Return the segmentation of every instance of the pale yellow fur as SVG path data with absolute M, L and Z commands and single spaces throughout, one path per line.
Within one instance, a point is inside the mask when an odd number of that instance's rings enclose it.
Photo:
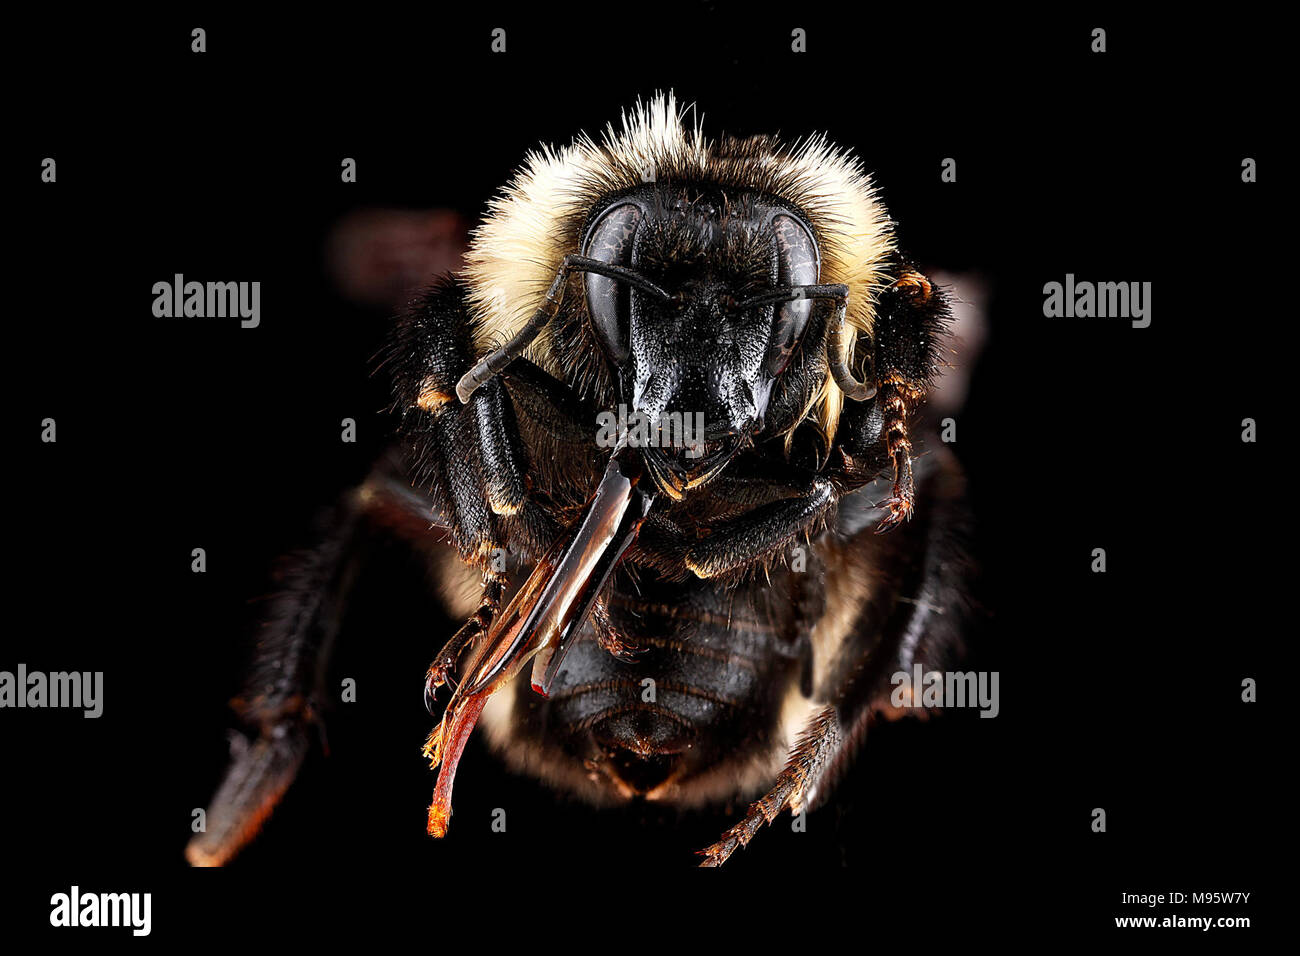
M 704 137 L 698 121 L 688 127 L 672 93 L 660 95 L 624 114 L 621 130 L 610 124 L 599 143 L 583 133 L 563 149 L 544 146 L 528 154 L 521 169 L 490 205 L 486 218 L 475 231 L 463 274 L 477 322 L 477 349 L 484 355 L 523 326 L 538 307 L 566 254 L 578 252 L 579 231 L 585 211 L 602 195 L 638 185 L 662 169 L 726 187 L 761 181 L 778 185 L 777 194 L 804 212 L 817 234 L 823 261 L 821 283 L 845 283 L 850 289 L 848 323 L 865 332 L 872 331 L 875 299 L 886 279 L 881 265 L 894 249 L 892 224 L 857 158 L 818 135 L 743 163 L 717 156 L 715 144 Z M 807 410 L 833 438 L 843 400 L 843 393 L 828 376 Z M 563 377 L 545 333 L 532 344 L 526 356 L 557 377 Z M 846 351 L 853 348 L 853 335 L 843 336 Z

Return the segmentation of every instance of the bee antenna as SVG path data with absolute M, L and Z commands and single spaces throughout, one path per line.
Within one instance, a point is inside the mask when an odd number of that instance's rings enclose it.
M 834 381 L 847 397 L 855 401 L 867 401 L 877 394 L 876 387 L 857 380 L 853 375 L 844 357 L 842 338 L 847 307 L 848 287 L 842 284 L 790 286 L 767 291 L 742 302 L 735 308 L 743 310 L 754 306 L 807 299 L 831 299 L 837 304 L 828 332 L 826 346 L 828 366 Z
M 846 359 L 843 338 L 847 306 L 847 287 L 841 286 L 844 290 L 844 295 L 837 298 L 836 312 L 832 319 L 826 342 L 827 358 L 829 370 L 836 384 L 850 400 L 862 402 L 873 398 L 877 392 L 876 386 L 860 381 L 854 377 Z
M 566 255 L 541 304 L 526 324 L 506 343 L 486 356 L 459 380 L 456 387 L 457 396 L 462 404 L 467 404 L 474 391 L 504 369 L 527 349 L 558 311 L 565 284 L 570 272 L 591 273 L 623 281 L 665 302 L 672 298 L 667 292 L 634 270 L 578 255 Z

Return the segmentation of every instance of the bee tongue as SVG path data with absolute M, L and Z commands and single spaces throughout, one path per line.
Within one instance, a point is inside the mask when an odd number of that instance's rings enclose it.
M 447 714 L 431 736 L 425 748 L 425 753 L 436 765 L 440 761 L 441 767 L 428 813 L 427 831 L 432 836 L 440 838 L 446 835 L 450 814 L 451 794 L 457 767 L 465 746 L 484 708 L 489 694 L 479 694 L 458 703 L 453 699 Z
M 605 582 L 635 538 L 654 498 L 637 487 L 640 457 L 621 448 L 616 451 L 582 520 L 552 548 L 493 624 L 448 706 L 447 713 L 426 744 L 425 752 L 434 766 L 442 765 L 429 812 L 428 833 L 439 837 L 445 834 L 450 813 L 451 790 L 458 761 L 489 696 L 519 673 L 534 656 L 543 654 L 534 670 L 533 687 L 544 695 Z
M 533 667 L 532 688 L 539 694 L 547 696 L 565 655 L 573 644 L 600 592 L 628 548 L 636 538 L 655 498 L 654 492 L 637 486 L 644 462 L 641 457 L 620 449 L 611 460 L 609 467 L 566 555 L 566 559 L 576 553 L 588 554 L 580 573 L 581 579 L 573 588 L 574 597 L 556 630 L 556 637 L 541 648 Z M 597 538 L 601 542 L 593 554 L 589 542 Z M 562 563 L 557 578 L 565 574 Z

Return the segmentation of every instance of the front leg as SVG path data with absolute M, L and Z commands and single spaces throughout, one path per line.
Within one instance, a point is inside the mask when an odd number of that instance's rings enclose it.
M 530 498 L 530 463 L 520 436 L 516 409 L 546 432 L 542 442 L 564 447 L 565 460 L 594 450 L 594 422 L 568 387 L 525 359 L 517 358 L 503 376 L 488 376 L 458 396 L 457 385 L 475 365 L 474 322 L 463 287 L 453 283 L 438 287 L 416 300 L 397 326 L 385 361 L 391 368 L 414 484 L 440 502 L 461 558 L 484 573 L 484 590 L 478 609 L 434 658 L 425 682 L 425 705 L 434 713 L 438 689 L 452 680 L 462 654 L 488 631 L 502 601 L 506 580 L 506 554 L 513 552 L 535 562 L 545 554 L 560 529 L 550 513 Z
M 483 590 L 479 606 L 466 622 L 436 655 L 426 675 L 424 694 L 426 708 L 432 716 L 439 716 L 437 705 L 437 691 L 453 680 L 453 676 L 457 671 L 460 658 L 467 648 L 488 632 L 495 617 L 500 608 L 505 586 L 506 575 L 488 571 L 484 577 Z
M 817 477 L 803 495 L 763 506 L 737 518 L 716 526 L 704 539 L 688 548 L 685 558 L 686 568 L 698 577 L 712 579 L 738 574 L 750 566 L 768 564 L 800 537 L 809 537 L 817 531 L 835 502 L 834 488 L 828 479 Z
M 449 282 L 416 299 L 397 325 L 384 362 L 391 372 L 413 483 L 418 490 L 429 492 L 447 514 L 456 546 L 464 561 L 486 572 L 501 571 L 501 556 L 508 551 L 520 552 L 534 561 L 541 558 L 559 529 L 552 517 L 530 497 L 530 464 L 519 431 L 514 401 L 501 377 L 488 378 L 461 401 L 457 400 L 456 383 L 475 365 L 474 322 L 463 286 Z M 521 370 L 519 390 L 533 402 L 556 401 L 555 418 L 572 416 L 579 402 L 570 390 L 535 367 Z M 536 382 L 539 377 L 548 380 L 544 388 Z
M 910 519 L 915 507 L 910 420 L 931 386 L 940 365 L 940 347 L 950 316 L 946 295 L 918 272 L 904 267 L 899 277 L 878 300 L 873 328 L 875 378 L 878 388 L 874 401 L 878 410 L 861 406 L 846 411 L 846 431 L 865 427 L 878 430 L 893 477 L 892 498 L 886 503 L 890 513 L 880 522 L 876 533 L 883 533 Z

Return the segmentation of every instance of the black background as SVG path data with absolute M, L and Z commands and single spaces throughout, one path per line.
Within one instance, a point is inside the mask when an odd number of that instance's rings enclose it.
M 152 891 L 155 938 L 234 933 L 270 920 L 272 936 L 367 927 L 434 931 L 443 945 L 512 928 L 559 942 L 601 912 L 662 933 L 686 908 L 710 915 L 728 936 L 753 919 L 809 931 L 828 916 L 861 927 L 895 924 L 918 944 L 937 927 L 995 935 L 1112 929 L 1121 892 L 1250 890 L 1248 907 L 1175 907 L 1185 915 L 1261 915 L 1277 829 L 1277 608 L 1285 603 L 1282 483 L 1269 462 L 1285 425 L 1275 413 L 1290 353 L 1279 333 L 1290 310 L 1266 236 L 1283 171 L 1269 159 L 1278 100 L 1269 30 L 1263 24 L 1145 21 L 1103 11 L 1012 18 L 903 9 L 781 12 L 629 4 L 600 16 L 560 7 L 544 18 L 492 13 L 273 21 L 196 12 L 112 24 L 47 20 L 14 28 L 13 50 L 27 65 L 13 95 L 7 160 L 12 194 L 5 428 L 11 450 L 9 606 L 0 669 L 105 671 L 105 716 L 51 710 L 2 713 L 4 858 L 18 881 L 0 900 L 6 934 L 48 930 L 49 894 L 68 889 Z M 694 872 L 690 852 L 711 841 L 732 817 L 596 813 L 506 774 L 475 740 L 457 777 L 455 825 L 441 844 L 422 835 L 432 776 L 417 752 L 430 725 L 419 692 L 427 661 L 451 625 L 418 592 L 416 567 L 388 553 L 349 620 L 335 670 L 358 680 L 360 701 L 331 714 L 328 759 L 316 752 L 261 838 L 225 872 L 189 871 L 182 858 L 193 808 L 207 805 L 224 762 L 228 711 L 275 555 L 311 542 L 313 516 L 362 475 L 389 437 L 384 383 L 369 370 L 389 317 L 344 303 L 327 273 L 322 244 L 341 214 L 362 207 L 453 207 L 474 220 L 529 147 L 600 128 L 640 97 L 668 87 L 703 109 L 707 132 L 826 132 L 865 158 L 910 254 L 926 267 L 980 273 L 991 285 L 989 332 L 955 447 L 970 475 L 990 617 L 976 662 L 1001 672 L 1002 716 L 891 724 L 871 739 L 835 800 L 796 835 L 783 818 L 713 877 Z M 154 319 L 151 285 L 173 275 L 262 281 L 262 325 Z M 1070 272 L 1084 280 L 1153 282 L 1153 322 L 1044 319 L 1042 286 Z M 492 27 L 508 29 L 508 54 L 488 52 Z M 339 182 L 341 157 L 358 159 L 359 183 Z M 1108 53 L 1088 52 L 1092 27 L 1108 28 Z M 1240 182 L 1244 156 L 1259 159 L 1261 183 Z M 38 181 L 42 157 L 58 159 L 58 184 Z M 358 419 L 358 444 L 338 441 L 342 417 Z M 1262 702 L 1242 704 L 1240 682 L 1258 678 Z M 1260 444 L 1239 441 L 1245 416 L 1260 421 Z M 190 573 L 191 548 L 207 548 L 209 573 Z M 792 27 L 808 29 L 808 54 L 790 53 Z M 58 420 L 58 444 L 38 441 L 42 418 Z M 208 29 L 208 53 L 189 52 L 194 25 Z M 940 160 L 958 158 L 958 183 L 940 182 Z M 507 808 L 507 834 L 489 831 L 491 808 Z M 1107 549 L 1108 573 L 1090 573 L 1092 548 Z M 1092 808 L 1107 809 L 1108 832 L 1091 832 Z

